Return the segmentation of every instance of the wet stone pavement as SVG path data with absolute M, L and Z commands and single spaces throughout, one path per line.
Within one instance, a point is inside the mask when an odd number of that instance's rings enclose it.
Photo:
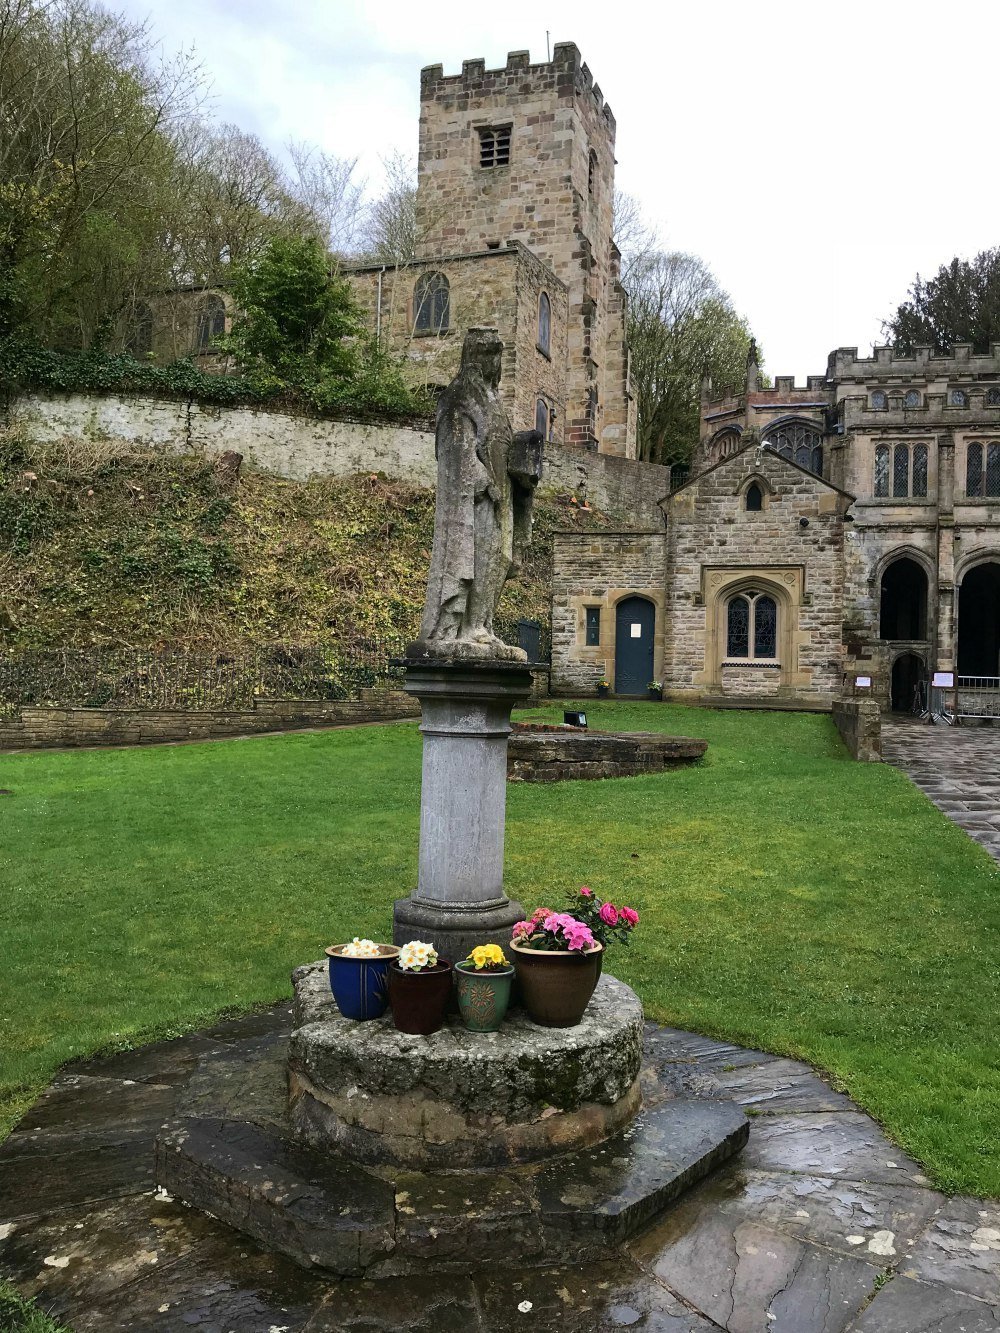
M 1000 727 L 928 725 L 912 718 L 883 719 L 882 742 L 884 760 L 905 772 L 936 806 L 986 849 L 995 859 L 1000 860 Z
M 375 1333 L 403 1328 L 415 1333 L 508 1333 L 509 1329 L 585 1333 L 626 1328 L 667 1333 L 986 1333 L 1000 1329 L 1000 1203 L 945 1196 L 933 1190 L 918 1165 L 891 1145 L 871 1119 L 802 1064 L 647 1023 L 645 1057 L 675 1096 L 736 1101 L 752 1114 L 750 1141 L 740 1156 L 688 1193 L 654 1227 L 631 1240 L 613 1260 L 561 1268 L 495 1267 L 479 1274 L 339 1281 L 262 1250 L 238 1233 L 153 1189 L 153 1140 L 158 1126 L 172 1115 L 205 1053 L 254 1051 L 265 1061 L 282 1060 L 291 1025 L 290 1006 L 284 1005 L 181 1039 L 65 1069 L 0 1149 L 0 1271 L 78 1333 L 191 1333 Z

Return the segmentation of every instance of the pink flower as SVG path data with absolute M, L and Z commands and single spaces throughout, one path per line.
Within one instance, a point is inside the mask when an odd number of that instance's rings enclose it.
M 551 915 L 551 909 L 544 907 L 538 907 L 533 911 L 530 921 L 534 924 L 536 924 L 543 919 Z
M 586 886 L 582 886 L 580 890 L 580 894 L 582 897 L 589 898 L 593 897 L 593 890 Z
M 582 923 L 574 921 L 565 928 L 564 932 L 570 951 L 582 951 L 594 945 L 595 941 L 592 933 L 589 928 Z
M 512 933 L 515 938 L 522 936 L 529 936 L 532 932 L 533 928 L 532 923 L 526 920 L 523 920 L 514 924 Z
M 639 923 L 639 914 L 633 909 L 629 907 L 623 907 L 621 910 L 621 915 L 630 928 L 634 928 Z
M 612 927 L 618 925 L 619 915 L 618 911 L 613 904 L 609 902 L 605 902 L 600 909 L 599 916 L 604 923 Z

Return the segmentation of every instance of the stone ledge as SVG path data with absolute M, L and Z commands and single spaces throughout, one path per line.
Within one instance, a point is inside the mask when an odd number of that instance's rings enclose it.
M 661 772 L 699 760 L 707 750 L 708 743 L 700 739 L 668 736 L 653 732 L 621 733 L 522 724 L 515 726 L 508 740 L 508 780 L 543 782 L 613 778 Z

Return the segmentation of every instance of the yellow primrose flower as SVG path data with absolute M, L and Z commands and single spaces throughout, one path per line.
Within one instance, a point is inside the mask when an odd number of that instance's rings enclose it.
M 475 947 L 468 958 L 478 970 L 490 966 L 503 966 L 507 964 L 507 960 L 500 946 L 493 943 Z

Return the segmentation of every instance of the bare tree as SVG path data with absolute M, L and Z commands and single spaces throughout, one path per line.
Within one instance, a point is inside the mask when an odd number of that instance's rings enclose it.
M 370 206 L 363 241 L 364 256 L 374 263 L 383 263 L 397 267 L 411 263 L 415 259 L 419 239 L 415 208 L 416 194 L 415 169 L 411 158 L 398 151 L 383 159 L 387 187 Z
M 289 191 L 314 220 L 321 238 L 331 253 L 343 257 L 355 251 L 359 245 L 365 224 L 364 209 L 365 183 L 356 181 L 357 158 L 345 160 L 302 141 L 291 141 L 286 147 L 294 169 Z

